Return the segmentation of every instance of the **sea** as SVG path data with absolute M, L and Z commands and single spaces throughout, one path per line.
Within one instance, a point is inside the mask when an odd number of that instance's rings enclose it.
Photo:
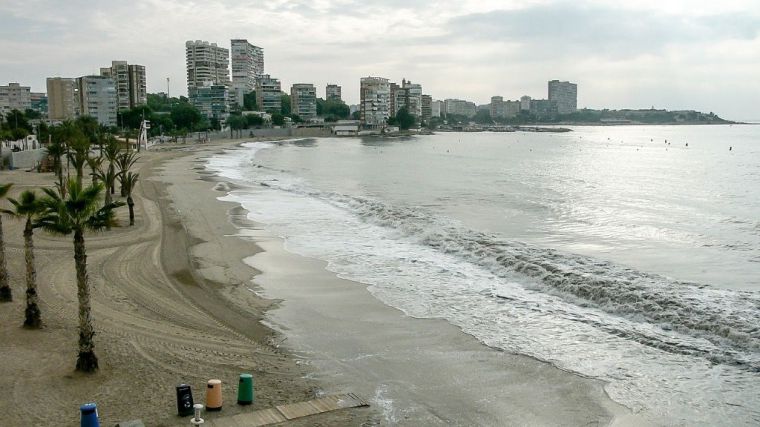
M 649 421 L 664 425 L 760 425 L 760 125 L 726 125 L 718 126 L 624 126 L 572 127 L 572 132 L 444 133 L 407 137 L 321 138 L 247 143 L 209 158 L 206 167 L 238 186 L 222 199 L 237 202 L 248 211 L 249 218 L 284 240 L 287 251 L 326 261 L 329 271 L 367 286 L 373 296 L 415 318 L 442 318 L 494 349 L 534 357 L 567 371 L 602 380 L 609 396 Z

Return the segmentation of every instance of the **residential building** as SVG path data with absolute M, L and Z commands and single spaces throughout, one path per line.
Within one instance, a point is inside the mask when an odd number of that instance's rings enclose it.
M 0 113 L 4 115 L 14 110 L 24 111 L 31 108 L 30 87 L 22 86 L 18 83 L 10 83 L 6 86 L 0 86 Z
M 401 107 L 405 105 L 405 99 L 404 92 L 401 87 L 395 83 L 390 82 L 390 115 L 395 116 L 398 111 Z
M 198 41 L 186 41 L 186 48 L 187 81 L 188 93 L 190 95 L 196 87 L 208 87 L 207 82 L 211 82 L 211 85 L 222 85 L 229 86 L 229 50 L 219 46 L 215 43 L 197 40 Z
M 385 127 L 391 112 L 391 86 L 387 78 L 375 77 L 364 77 L 360 79 L 360 119 L 363 126 L 371 128 L 380 128 Z
M 506 113 L 504 101 L 502 96 L 492 96 L 489 108 L 491 118 L 506 118 Z
M 232 80 L 230 93 L 231 103 L 235 103 L 240 106 L 244 106 L 244 95 L 249 93 L 255 90 L 257 79 L 261 77 L 264 73 L 264 56 L 263 49 L 250 43 L 245 39 L 232 39 L 230 52 L 231 58 L 231 66 Z
M 52 77 L 46 79 L 46 83 L 48 99 L 48 119 L 52 121 L 61 121 L 73 119 L 79 116 L 80 112 L 79 90 L 76 80 L 72 78 Z
M 428 95 L 421 95 L 421 120 L 425 123 L 429 123 L 432 116 L 432 96 Z
M 547 100 L 545 99 L 539 100 L 531 100 L 530 110 L 531 114 L 535 115 L 538 119 L 551 119 L 555 118 L 558 112 L 557 105 L 554 101 Z
M 310 84 L 298 83 L 300 84 L 293 84 L 291 88 L 291 114 L 297 114 L 303 121 L 307 121 L 315 119 L 317 115 L 316 106 L 316 89 L 314 85 Z
M 548 100 L 554 102 L 556 105 L 558 114 L 569 114 L 577 111 L 577 84 L 571 83 L 567 81 L 562 82 L 558 80 L 552 80 L 548 82 Z
M 134 108 L 138 106 L 147 104 L 147 95 L 145 67 L 141 65 L 129 64 L 125 61 L 113 61 L 110 67 L 100 68 L 100 75 L 113 79 L 117 97 L 117 103 L 119 111 Z
M 404 89 L 406 98 L 406 105 L 408 112 L 417 118 L 422 118 L 422 88 L 420 84 L 415 84 L 410 81 L 402 80 L 402 88 Z
M 530 110 L 531 102 L 531 97 L 526 95 L 520 98 L 520 109 L 525 111 L 529 111 Z
M 281 104 L 282 94 L 280 81 L 267 74 L 260 77 L 257 81 L 256 88 L 256 96 L 258 108 L 262 111 L 268 112 L 273 111 L 279 113 L 281 109 Z
M 229 95 L 227 86 L 220 84 L 214 84 L 210 81 L 206 81 L 203 85 L 193 88 L 193 96 L 189 97 L 190 103 L 197 108 L 202 115 L 209 119 L 216 119 L 220 121 L 226 120 L 229 115 Z
M 111 77 L 93 75 L 80 77 L 76 79 L 79 97 L 79 110 L 82 115 L 90 116 L 96 119 L 99 124 L 106 126 L 117 126 L 117 95 L 114 81 Z
M 461 115 L 467 117 L 472 117 L 476 114 L 477 110 L 477 106 L 475 103 L 463 100 L 455 99 L 446 99 L 444 102 L 444 110 L 446 115 L 452 114 L 455 115 Z
M 325 100 L 335 100 L 342 101 L 341 86 L 334 84 L 328 84 L 326 87 L 326 93 Z
M 431 107 L 431 117 L 441 117 L 442 112 L 444 107 L 444 105 L 443 101 L 437 100 L 436 100 L 432 102 Z
M 509 100 L 504 102 L 505 117 L 510 118 L 517 116 L 521 110 L 521 102 L 518 100 L 513 101 Z

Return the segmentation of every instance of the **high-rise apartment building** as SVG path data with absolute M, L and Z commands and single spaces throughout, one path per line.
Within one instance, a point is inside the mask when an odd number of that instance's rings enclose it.
M 229 86 L 229 50 L 219 46 L 215 43 L 197 40 L 198 41 L 186 41 L 187 84 L 189 97 L 195 88 L 204 86 L 205 82 L 211 82 L 212 85 L 222 85 Z
M 441 117 L 441 114 L 444 107 L 444 102 L 439 100 L 436 100 L 432 102 L 431 107 L 431 117 Z
M 93 76 L 78 77 L 76 80 L 79 96 L 79 108 L 80 114 L 90 116 L 96 119 L 99 124 L 107 126 L 117 126 L 117 95 L 115 85 L 112 78 L 104 76 Z
M 271 112 L 273 111 L 279 113 L 281 109 L 281 104 L 282 94 L 280 81 L 267 74 L 260 77 L 257 81 L 256 88 L 256 99 L 259 110 L 264 111 Z
M 79 89 L 76 80 L 72 78 L 50 77 L 46 81 L 48 100 L 48 119 L 54 121 L 62 121 L 76 118 L 80 113 Z
M 47 115 L 48 109 L 48 98 L 46 93 L 42 92 L 31 92 L 30 95 L 31 105 L 31 109 L 36 111 L 43 115 Z
M 422 117 L 422 88 L 420 84 L 415 84 L 410 81 L 402 80 L 402 87 L 405 91 L 407 111 L 418 119 Z
M 125 61 L 113 61 L 110 67 L 100 68 L 100 75 L 113 79 L 116 91 L 118 110 L 124 110 L 134 108 L 138 106 L 147 104 L 147 95 L 145 67 L 141 65 L 129 64 Z
M 197 108 L 202 115 L 209 119 L 226 120 L 229 115 L 229 95 L 227 87 L 223 85 L 214 84 L 210 81 L 206 81 L 201 85 L 193 89 L 193 96 L 189 98 L 191 104 Z
M 15 109 L 23 112 L 27 109 L 31 109 L 31 104 L 30 87 L 22 86 L 18 83 L 10 83 L 6 86 L 0 86 L 0 113 L 4 115 Z
M 291 113 L 297 114 L 302 120 L 306 121 L 314 119 L 317 115 L 316 100 L 316 88 L 311 84 L 306 84 L 301 83 L 292 85 L 291 90 Z
M 340 86 L 336 84 L 328 84 L 326 87 L 326 95 L 325 99 L 328 100 L 336 100 L 341 101 L 342 99 L 341 90 L 341 86 Z
M 491 118 L 502 118 L 506 117 L 505 104 L 502 96 L 492 96 L 490 103 L 490 114 Z
M 531 97 L 526 95 L 520 98 L 520 109 L 525 111 L 529 111 L 531 107 Z
M 517 100 L 513 101 L 509 100 L 504 102 L 505 116 L 506 118 L 516 117 L 519 113 L 521 109 L 521 102 Z
M 477 105 L 473 102 L 463 100 L 455 99 L 446 99 L 444 102 L 444 110 L 447 115 L 451 114 L 456 115 L 461 115 L 467 117 L 472 117 L 476 114 L 477 110 Z
M 232 83 L 230 92 L 231 102 L 241 106 L 244 104 L 244 95 L 254 91 L 256 86 L 256 82 L 264 73 L 264 58 L 263 49 L 251 44 L 245 39 L 232 39 L 230 52 L 231 60 Z
M 429 123 L 432 116 L 432 96 L 428 95 L 421 95 L 421 120 L 426 123 Z
M 360 79 L 360 120 L 364 126 L 373 128 L 382 127 L 386 125 L 391 112 L 391 86 L 388 79 L 379 77 L 364 77 Z
M 556 104 L 558 114 L 569 114 L 577 111 L 577 84 L 571 83 L 567 81 L 562 82 L 558 80 L 552 80 L 548 82 L 548 100 Z

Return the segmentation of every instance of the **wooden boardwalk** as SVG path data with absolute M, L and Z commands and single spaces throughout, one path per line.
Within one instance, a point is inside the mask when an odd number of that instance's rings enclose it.
M 368 403 L 353 393 L 334 395 L 308 401 L 278 406 L 271 408 L 248 413 L 240 414 L 234 416 L 210 420 L 206 420 L 205 426 L 216 427 L 248 427 L 263 426 L 287 421 L 312 415 L 347 408 L 369 406 Z

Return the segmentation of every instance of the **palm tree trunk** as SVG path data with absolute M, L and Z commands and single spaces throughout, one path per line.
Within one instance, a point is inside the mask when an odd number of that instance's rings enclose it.
M 8 302 L 12 301 L 12 294 L 11 289 L 8 283 L 7 266 L 5 255 L 5 251 L 3 235 L 2 223 L 2 219 L 0 216 L 0 302 Z
M 131 196 L 131 194 L 130 193 L 127 197 L 127 201 L 129 212 L 130 227 L 134 225 L 134 202 Z
M 113 162 L 111 161 L 109 164 L 109 175 L 111 178 L 110 183 L 108 183 L 108 188 L 106 189 L 106 193 L 110 193 L 112 196 L 115 192 L 115 179 L 113 178 L 115 175 L 115 167 Z
M 38 298 L 36 286 L 36 275 L 34 257 L 32 219 L 28 217 L 24 231 L 25 254 L 26 268 L 26 282 L 27 286 L 26 293 L 26 305 L 24 326 L 30 328 L 37 328 L 41 327 L 41 312 L 38 305 Z
M 94 330 L 92 325 L 91 310 L 90 293 L 86 268 L 86 254 L 85 243 L 83 235 L 83 230 L 79 229 L 74 231 L 74 252 L 76 272 L 79 308 L 79 352 L 76 367 L 76 371 L 89 372 L 93 372 L 98 369 L 98 361 L 94 351 Z

